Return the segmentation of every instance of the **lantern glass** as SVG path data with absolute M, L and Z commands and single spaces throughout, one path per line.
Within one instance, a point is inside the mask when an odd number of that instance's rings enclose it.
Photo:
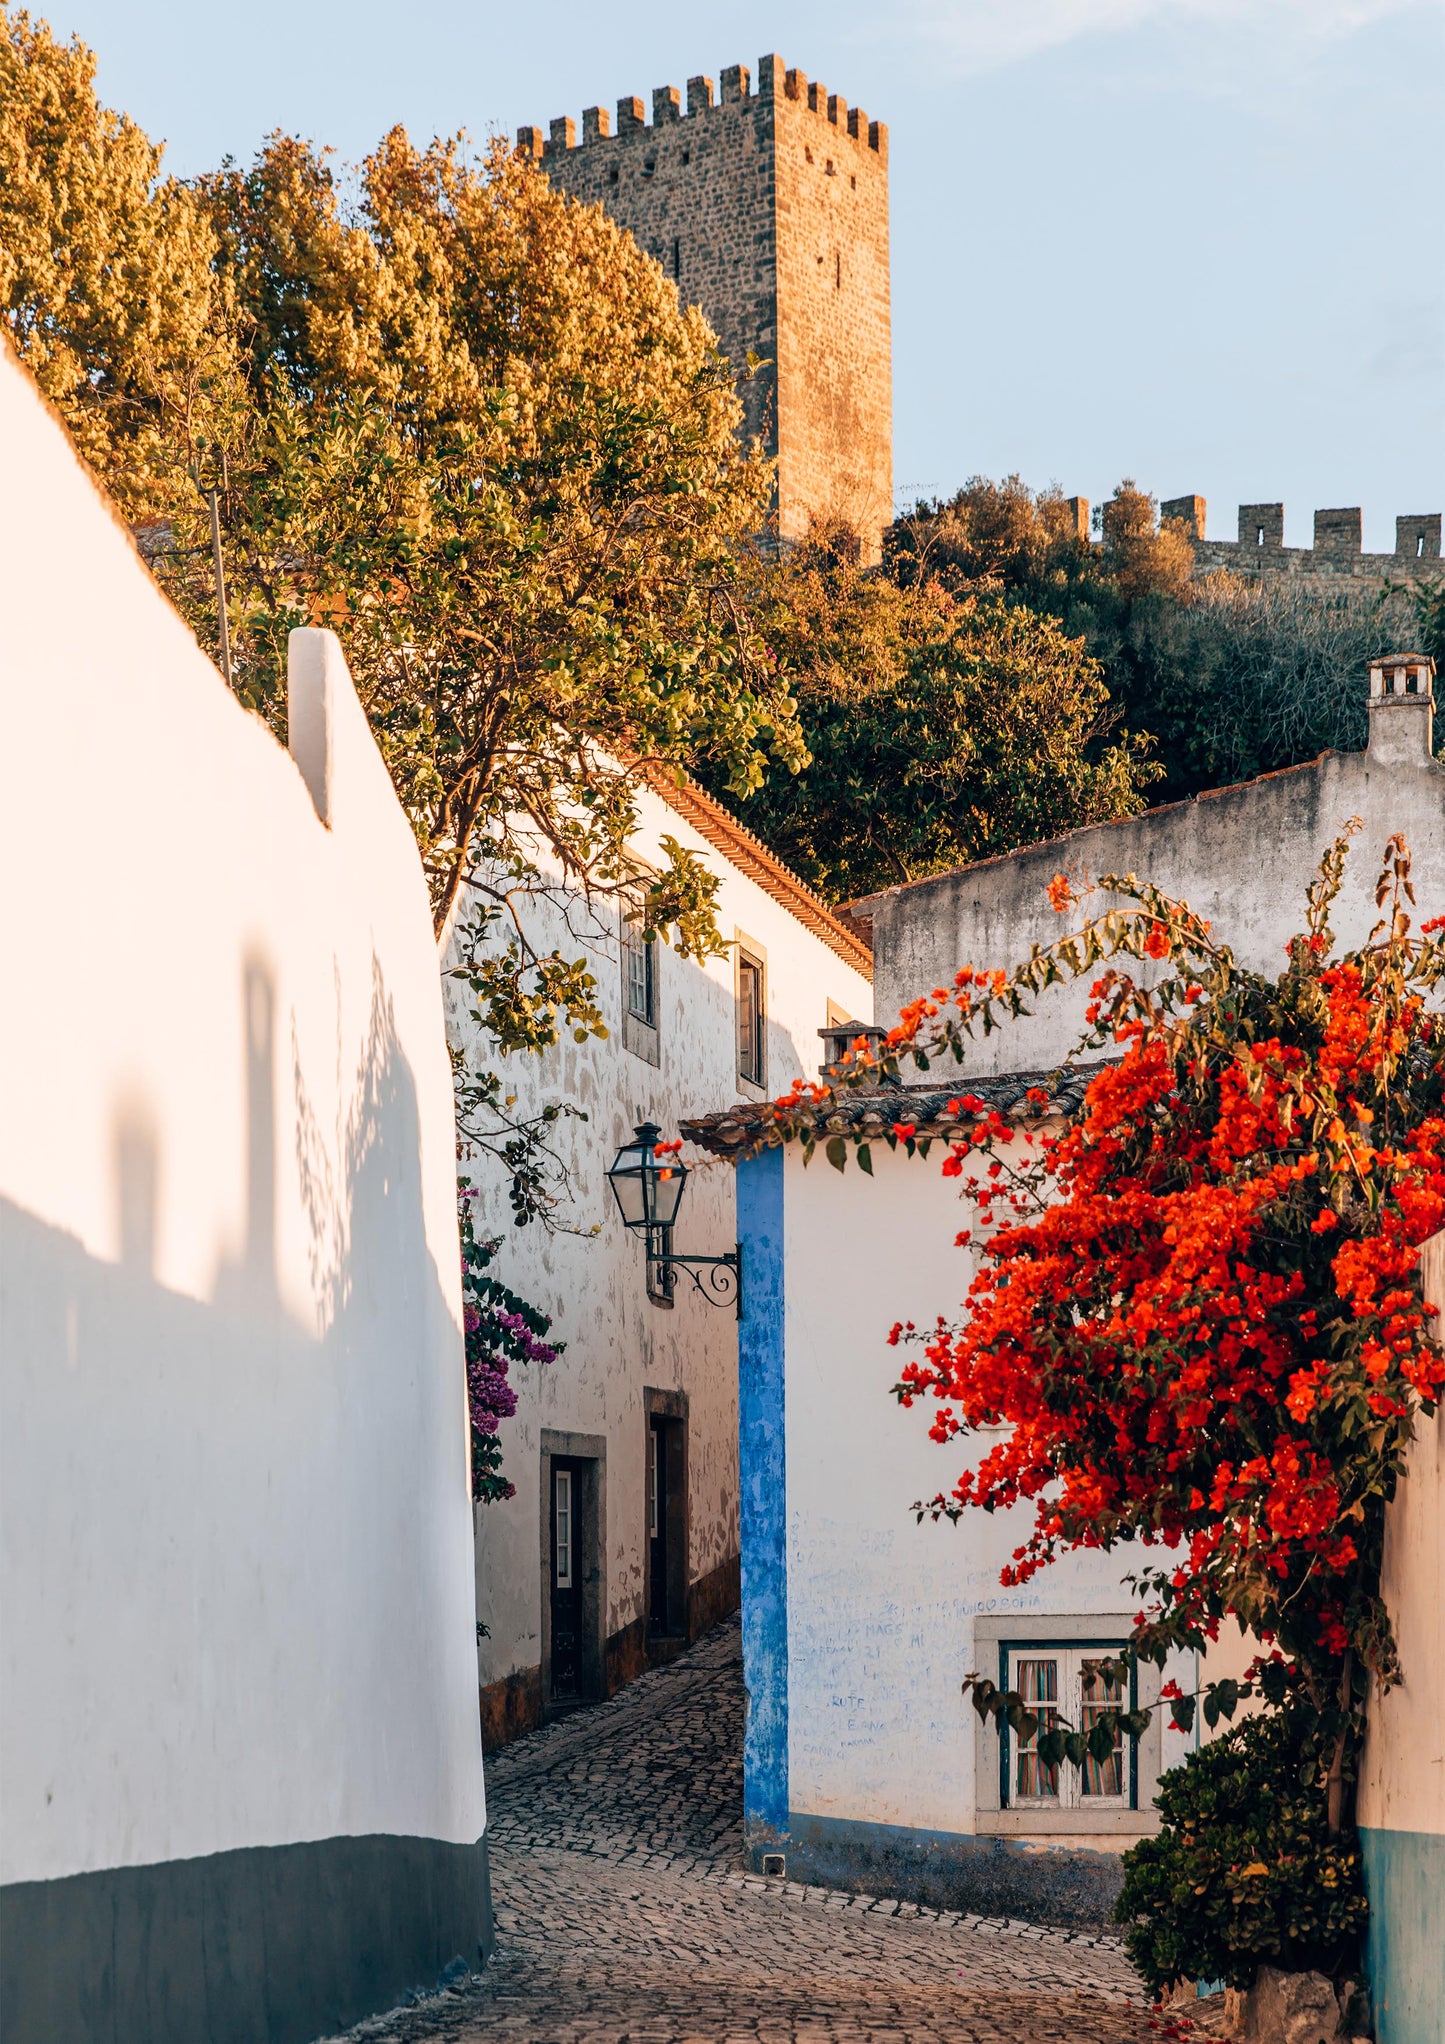
M 671 1156 L 659 1160 L 655 1151 L 662 1134 L 658 1125 L 647 1123 L 637 1126 L 633 1141 L 621 1147 L 607 1176 L 625 1226 L 634 1229 L 670 1227 L 675 1220 L 688 1170 Z
M 659 1227 L 671 1227 L 675 1221 L 688 1169 L 673 1157 L 666 1160 L 652 1160 L 652 1224 Z
M 629 1228 L 638 1228 L 646 1225 L 645 1200 L 645 1173 L 633 1145 L 621 1150 L 608 1176 L 624 1225 Z

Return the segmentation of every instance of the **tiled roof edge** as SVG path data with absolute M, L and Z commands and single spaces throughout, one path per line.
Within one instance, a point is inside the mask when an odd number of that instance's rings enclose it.
M 899 1121 L 912 1124 L 918 1136 L 945 1139 L 975 1123 L 975 1115 L 950 1112 L 950 1104 L 963 1096 L 976 1096 L 989 1108 L 1021 1124 L 1073 1117 L 1080 1111 L 1088 1085 L 1108 1061 L 1050 1071 L 1025 1071 L 982 1078 L 960 1075 L 946 1087 L 937 1083 L 861 1088 L 839 1094 L 818 1128 L 818 1134 L 855 1132 L 861 1135 L 883 1134 Z M 679 1122 L 681 1133 L 692 1143 L 716 1156 L 736 1158 L 769 1141 L 771 1103 L 742 1103 Z M 1043 1103 L 1028 1100 L 1030 1090 L 1042 1090 L 1048 1097 Z
M 648 786 L 729 860 L 871 983 L 873 970 L 872 953 L 866 944 L 795 874 L 721 804 L 685 775 L 680 786 L 673 770 L 660 763 L 648 763 L 642 770 Z

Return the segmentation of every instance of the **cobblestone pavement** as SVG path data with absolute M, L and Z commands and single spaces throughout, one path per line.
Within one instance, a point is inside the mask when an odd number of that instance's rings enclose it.
M 725 1623 L 669 1667 L 652 1671 L 608 1703 L 583 1710 L 519 1741 L 488 1760 L 489 1837 L 498 1952 L 486 1971 L 350 2034 L 385 2044 L 470 2044 L 824 2044 L 1146 2044 L 1157 2037 L 1139 1984 L 1115 1939 L 946 1913 L 760 1878 L 745 1871 L 741 1847 L 742 1690 L 738 1623 Z

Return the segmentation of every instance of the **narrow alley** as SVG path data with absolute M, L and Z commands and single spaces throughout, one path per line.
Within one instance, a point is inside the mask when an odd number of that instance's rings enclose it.
M 1116 1939 L 963 1916 L 766 1880 L 744 1871 L 741 1850 L 742 1683 L 739 1627 L 730 1620 L 669 1667 L 651 1672 L 610 1702 L 579 1712 L 513 1744 L 488 1761 L 491 1864 L 499 1949 L 487 1972 L 349 2034 L 390 2044 L 458 2044 L 474 2039 L 565 2044 L 744 2044 L 885 2044 L 1142 2044 L 1154 2035 L 1140 1987 Z

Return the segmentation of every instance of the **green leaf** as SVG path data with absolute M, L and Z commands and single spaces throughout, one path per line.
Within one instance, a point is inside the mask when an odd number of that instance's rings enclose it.
M 844 1172 L 847 1158 L 847 1146 L 843 1137 L 835 1135 L 826 1144 L 825 1154 L 828 1162 L 839 1172 Z

